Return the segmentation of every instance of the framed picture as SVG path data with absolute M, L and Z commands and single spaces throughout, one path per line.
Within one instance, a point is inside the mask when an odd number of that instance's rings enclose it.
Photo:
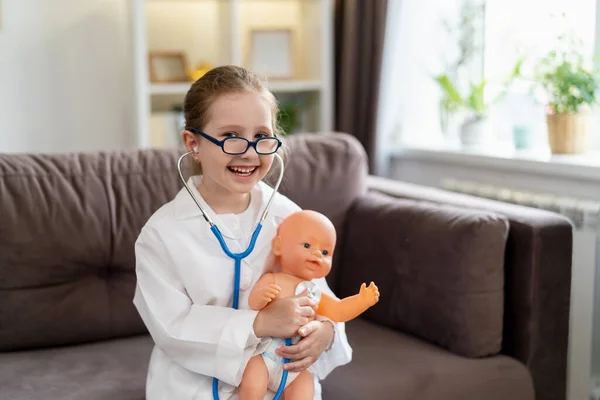
M 187 61 L 184 52 L 149 52 L 149 73 L 151 82 L 155 83 L 180 82 L 189 82 L 188 69 Z
M 250 40 L 248 65 L 250 69 L 269 78 L 274 78 L 287 79 L 293 77 L 293 33 L 291 29 L 253 29 L 250 33 Z

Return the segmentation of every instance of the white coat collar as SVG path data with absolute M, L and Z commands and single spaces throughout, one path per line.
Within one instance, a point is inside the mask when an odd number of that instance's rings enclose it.
M 276 195 L 260 235 L 257 240 L 255 249 L 248 257 L 243 260 L 244 264 L 251 265 L 256 259 L 260 259 L 262 253 L 270 249 L 272 237 L 275 235 L 278 224 L 288 213 L 288 207 L 282 206 L 278 200 L 279 195 Z M 196 204 L 190 196 L 186 189 L 182 188 L 173 201 L 175 218 L 182 220 L 199 219 L 203 228 L 197 231 L 219 248 L 220 245 L 216 238 L 209 228 L 209 224 L 203 220 L 201 213 Z M 221 221 L 219 217 L 203 198 L 197 189 L 196 185 L 200 182 L 201 177 L 194 176 L 189 178 L 187 183 L 195 197 L 196 197 L 208 215 L 217 226 L 220 231 L 226 236 L 234 236 Z M 258 201 L 259 214 L 253 224 L 257 224 L 272 193 L 273 189 L 265 183 L 261 181 L 253 189 L 251 193 L 252 197 L 251 202 Z M 226 238 L 225 240 L 230 250 L 235 253 L 245 251 L 248 239 L 238 240 L 230 240 Z
M 182 188 L 174 199 L 175 213 L 176 218 L 185 219 L 196 216 L 202 218 L 200 210 L 185 188 Z M 199 202 L 210 218 L 217 224 L 218 216 L 210 206 L 206 202 L 196 187 L 201 181 L 202 177 L 198 175 L 189 177 L 187 182 L 194 196 Z M 251 191 L 252 201 L 260 201 L 259 207 L 261 215 L 273 191 L 274 190 L 265 183 L 261 181 Z M 268 215 L 277 214 L 277 208 L 275 200 Z

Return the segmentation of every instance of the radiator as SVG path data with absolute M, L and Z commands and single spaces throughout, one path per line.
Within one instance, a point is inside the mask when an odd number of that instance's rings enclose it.
M 517 188 L 495 186 L 486 183 L 446 178 L 441 183 L 441 187 L 446 190 L 504 202 L 542 209 L 558 213 L 568 217 L 574 225 L 573 240 L 573 255 L 569 349 L 568 382 L 567 400 L 583 400 L 587 399 L 600 400 L 600 306 L 595 307 L 595 303 L 600 305 L 600 201 L 529 191 Z

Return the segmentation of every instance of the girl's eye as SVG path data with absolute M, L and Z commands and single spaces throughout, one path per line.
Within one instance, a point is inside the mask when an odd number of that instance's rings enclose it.
M 229 137 L 233 136 L 237 136 L 236 132 L 226 132 L 221 136 Z
M 268 137 L 269 137 L 271 136 L 265 133 L 261 132 L 262 133 L 258 133 L 254 136 L 258 139 Z
M 310 248 L 310 244 L 306 243 L 303 243 L 302 246 L 307 249 L 308 249 Z
M 326 256 L 329 254 L 328 250 L 323 250 L 322 253 L 325 257 Z

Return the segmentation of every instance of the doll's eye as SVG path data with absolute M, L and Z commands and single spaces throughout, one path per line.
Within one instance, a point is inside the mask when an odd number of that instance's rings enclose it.
M 325 257 L 326 256 L 329 254 L 328 250 L 323 250 L 322 253 Z
M 302 245 L 303 247 L 308 249 L 310 248 L 310 244 L 308 243 L 303 243 Z

